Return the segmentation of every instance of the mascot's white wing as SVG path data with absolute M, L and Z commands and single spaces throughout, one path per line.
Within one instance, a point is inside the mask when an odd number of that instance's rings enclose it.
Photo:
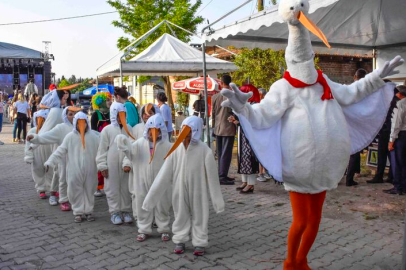
M 377 91 L 363 99 L 359 102 L 348 106 L 342 106 L 343 112 L 346 118 L 347 126 L 351 140 L 351 154 L 357 153 L 367 147 L 372 142 L 379 132 L 385 122 L 390 105 L 394 95 L 395 84 L 391 83 L 387 83 Z
M 284 181 L 283 180 L 282 175 L 282 162 L 281 139 L 281 120 L 277 121 L 273 126 L 267 129 L 259 129 L 253 128 L 248 120 L 242 115 L 237 114 L 245 135 L 250 142 L 256 142 L 250 144 L 256 156 L 262 165 L 262 166 L 266 168 L 269 174 L 273 176 L 274 179 L 280 182 Z

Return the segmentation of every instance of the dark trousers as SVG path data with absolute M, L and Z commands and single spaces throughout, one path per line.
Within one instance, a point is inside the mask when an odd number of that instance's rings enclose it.
M 378 159 L 377 170 L 375 178 L 379 179 L 383 179 L 388 157 L 389 157 L 389 153 L 388 146 L 390 138 L 390 131 L 382 131 L 379 133 L 378 152 Z M 389 178 L 391 178 L 390 175 Z
M 232 156 L 232 152 L 234 144 L 235 136 L 216 136 L 216 144 L 218 160 L 219 176 L 220 179 L 224 179 L 228 176 L 228 172 L 231 164 Z
M 349 183 L 353 181 L 354 176 L 356 173 L 360 173 L 361 167 L 361 159 L 360 152 L 359 152 L 350 156 L 350 159 L 349 164 L 347 170 L 346 182 Z
M 395 142 L 394 146 L 395 150 L 395 161 L 396 165 L 395 168 L 394 183 L 394 187 L 398 190 L 400 190 L 406 192 L 406 131 L 400 131 L 398 137 Z
M 21 131 L 23 131 L 23 139 L 25 140 L 27 135 L 27 131 L 26 126 L 27 128 L 27 123 L 28 119 L 26 114 L 20 113 L 18 113 L 17 120 L 18 133 L 17 138 L 20 139 L 21 137 Z

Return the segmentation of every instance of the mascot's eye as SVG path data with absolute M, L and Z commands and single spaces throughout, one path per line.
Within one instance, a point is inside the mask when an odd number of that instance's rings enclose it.
M 290 7 L 290 10 L 294 10 L 294 7 Z
M 305 4 L 301 3 L 301 6 L 304 7 L 304 5 Z

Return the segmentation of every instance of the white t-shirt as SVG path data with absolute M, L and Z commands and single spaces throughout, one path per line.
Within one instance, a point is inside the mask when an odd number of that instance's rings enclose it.
M 17 108 L 17 112 L 20 113 L 22 113 L 27 114 L 27 110 L 29 110 L 29 105 L 27 101 L 21 102 L 22 101 L 17 101 L 14 106 Z
M 160 108 L 163 119 L 168 122 L 167 124 L 167 128 L 168 132 L 172 132 L 173 131 L 172 124 L 172 115 L 170 107 L 166 104 L 163 104 Z

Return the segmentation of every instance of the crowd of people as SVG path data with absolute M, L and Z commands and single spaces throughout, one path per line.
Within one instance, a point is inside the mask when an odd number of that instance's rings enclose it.
M 117 225 L 136 222 L 138 229 L 137 241 L 146 241 L 152 234 L 152 228 L 156 227 L 163 241 L 173 240 L 175 244 L 174 253 L 183 253 L 191 231 L 194 255 L 203 255 L 208 242 L 208 206 L 210 197 L 216 214 L 224 211 L 224 203 L 219 185 L 234 185 L 236 179 L 229 176 L 235 141 L 237 137 L 237 171 L 243 182 L 235 189 L 242 194 L 253 194 L 256 181 L 264 182 L 273 178 L 260 163 L 240 123 L 239 117 L 229 108 L 221 105 L 227 99 L 219 93 L 212 97 L 211 118 L 216 147 L 217 165 L 211 150 L 202 141 L 204 129 L 204 102 L 194 103 L 195 115 L 187 118 L 180 111 L 173 122 L 165 93 L 161 92 L 156 95 L 157 104 L 148 103 L 140 108 L 124 87 L 116 87 L 113 95 L 107 92 L 99 92 L 92 97 L 93 112 L 90 118 L 79 108 L 73 106 L 69 91 L 55 90 L 41 98 L 32 86 L 27 94 L 17 90 L 10 103 L 4 103 L 0 95 L 0 133 L 3 114 L 8 109 L 8 116 L 14 125 L 13 138 L 15 142 L 25 143 L 25 161 L 31 165 L 33 179 L 40 199 L 48 199 L 51 206 L 60 205 L 61 211 L 73 211 L 74 222 L 93 221 L 94 197 L 106 197 L 112 224 Z M 385 122 L 378 135 L 378 166 L 376 175 L 367 183 L 374 184 L 389 182 L 395 186 L 383 192 L 402 195 L 406 190 L 406 86 L 399 86 L 394 89 L 394 97 Z M 346 179 L 346 186 L 357 185 L 353 177 L 360 172 L 360 151 L 350 157 Z M 238 88 L 244 93 L 252 93 L 248 101 L 252 105 L 260 103 L 267 93 L 265 89 L 246 84 Z M 221 88 L 231 90 L 232 79 L 228 74 L 221 77 Z M 355 81 L 364 78 L 368 73 L 361 68 L 354 76 Z M 388 157 L 391 165 L 388 180 L 383 180 Z M 176 219 L 170 229 L 170 224 L 171 205 Z M 30 120 L 32 128 L 27 132 L 26 125 Z M 176 142 L 172 144 L 172 136 L 176 137 Z

